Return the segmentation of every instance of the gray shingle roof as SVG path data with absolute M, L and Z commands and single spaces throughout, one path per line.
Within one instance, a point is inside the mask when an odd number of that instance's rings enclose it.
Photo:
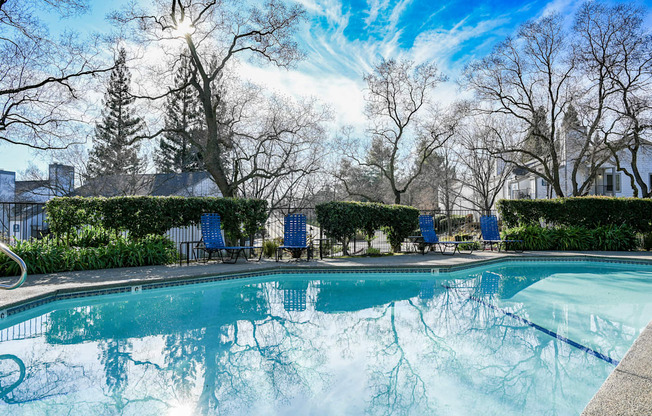
M 167 173 L 131 175 L 113 175 L 100 177 L 89 180 L 82 186 L 76 189 L 74 194 L 78 196 L 107 196 L 105 197 L 125 195 L 159 196 L 188 195 L 192 192 L 193 187 L 206 179 L 210 178 L 209 172 L 185 172 L 181 173 Z

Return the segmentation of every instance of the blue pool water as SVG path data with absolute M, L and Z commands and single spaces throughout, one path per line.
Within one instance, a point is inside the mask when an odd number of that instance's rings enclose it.
M 134 293 L 55 302 L 5 319 L 0 329 L 0 414 L 15 415 L 261 415 L 403 415 L 578 415 L 652 317 L 652 267 L 599 263 L 534 263 L 513 263 L 446 274 L 295 274 L 243 279 Z

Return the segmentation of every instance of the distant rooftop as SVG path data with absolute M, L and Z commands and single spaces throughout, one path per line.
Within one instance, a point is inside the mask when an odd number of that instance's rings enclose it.
M 95 178 L 88 181 L 82 186 L 76 189 L 74 194 L 78 196 L 103 196 L 107 197 L 125 195 L 156 196 L 187 195 L 196 185 L 210 177 L 209 172 L 185 172 L 181 173 L 169 173 L 130 175 L 112 175 Z

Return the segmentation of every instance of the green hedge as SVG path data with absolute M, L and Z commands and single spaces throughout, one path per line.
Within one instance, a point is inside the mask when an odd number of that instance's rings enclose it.
M 652 199 L 601 197 L 572 197 L 544 200 L 500 200 L 497 204 L 502 219 L 506 226 L 511 227 L 538 224 L 541 219 L 550 225 L 563 226 L 580 226 L 591 228 L 607 225 L 626 225 L 641 233 L 652 232 Z
M 162 235 L 171 228 L 188 226 L 198 224 L 202 213 L 219 213 L 222 219 L 222 226 L 228 238 L 235 239 L 251 236 L 264 225 L 268 215 L 266 201 L 255 199 L 221 198 L 209 197 L 159 197 L 138 196 L 134 197 L 91 198 L 71 197 L 54 198 L 46 203 L 46 210 L 49 227 L 53 235 L 69 240 L 76 235 L 78 231 L 87 226 L 97 227 L 118 232 L 127 231 L 134 239 L 140 239 L 148 235 Z
M 376 230 L 383 229 L 387 235 L 393 251 L 399 252 L 402 241 L 412 233 L 418 225 L 419 212 L 416 208 L 399 205 L 387 205 L 376 203 L 370 203 L 341 201 L 318 204 L 316 210 L 318 220 L 321 227 L 327 236 L 345 243 L 358 232 L 362 232 L 369 237 L 373 236 Z
M 505 230 L 504 235 L 514 239 L 523 240 L 523 248 L 528 251 L 551 250 L 589 251 L 593 250 L 604 251 L 626 251 L 636 249 L 637 244 L 636 231 L 628 225 L 608 225 L 591 228 L 580 226 L 560 226 L 552 228 L 545 228 L 538 225 L 525 225 Z
M 28 274 L 39 274 L 72 271 L 167 264 L 175 261 L 177 257 L 176 250 L 172 241 L 164 236 L 149 235 L 137 241 L 121 236 L 112 236 L 107 243 L 95 246 L 80 247 L 58 245 L 50 239 L 26 241 L 20 241 L 11 249 L 25 261 L 28 269 Z M 15 276 L 19 274 L 18 264 L 0 252 L 0 276 Z

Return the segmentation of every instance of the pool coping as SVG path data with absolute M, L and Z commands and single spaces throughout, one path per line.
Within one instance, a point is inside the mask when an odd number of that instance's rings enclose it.
M 11 303 L 4 304 L 0 303 L 0 322 L 7 317 L 56 301 L 113 294 L 128 293 L 170 287 L 216 282 L 220 281 L 283 274 L 324 273 L 427 273 L 431 274 L 450 273 L 495 264 L 514 262 L 543 262 L 548 261 L 581 262 L 585 261 L 596 262 L 626 264 L 652 265 L 652 259 L 630 259 L 621 257 L 588 255 L 527 255 L 509 255 L 486 259 L 472 260 L 463 264 L 449 265 L 430 264 L 426 265 L 385 265 L 373 267 L 369 265 L 347 266 L 326 265 L 313 267 L 304 267 L 300 262 L 292 265 L 285 263 L 274 263 L 269 266 L 257 268 L 253 270 L 233 271 L 221 273 L 208 272 L 196 273 L 186 276 L 139 279 L 127 281 L 109 282 L 103 282 L 77 287 L 57 289 Z M 125 269 L 111 269 L 118 273 Z
M 595 416 L 612 415 L 633 416 L 648 415 L 652 413 L 652 322 L 650 322 L 635 341 L 618 365 L 611 373 L 585 408 L 580 416 Z
M 274 263 L 253 269 L 219 273 L 198 270 L 185 276 L 159 277 L 112 282 L 104 281 L 83 286 L 55 289 L 14 302 L 3 304 L 0 299 L 0 323 L 6 318 L 46 304 L 68 299 L 153 290 L 162 288 L 281 274 L 320 273 L 423 273 L 436 274 L 453 272 L 501 263 L 557 261 L 570 262 L 579 262 L 583 261 L 626 264 L 652 265 L 652 259 L 648 256 L 623 256 L 619 254 L 551 253 L 525 254 L 518 255 L 501 255 L 496 257 L 466 261 L 462 264 L 442 265 L 435 263 L 431 264 L 373 265 L 353 265 L 321 264 L 317 266 L 297 264 Z M 651 321 L 582 412 L 582 416 L 615 415 L 637 415 L 644 414 L 652 409 L 652 321 Z M 125 269 L 112 269 L 116 274 L 125 273 Z

